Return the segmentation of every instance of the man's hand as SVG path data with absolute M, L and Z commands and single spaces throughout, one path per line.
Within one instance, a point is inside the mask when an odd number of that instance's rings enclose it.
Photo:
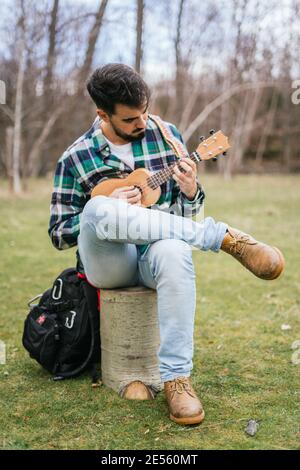
M 175 165 L 173 179 L 178 183 L 181 191 L 187 198 L 191 200 L 195 198 L 197 191 L 197 182 L 196 178 L 197 176 L 196 164 L 189 158 L 182 158 L 179 163 L 185 172 L 180 171 L 178 167 Z
M 136 188 L 133 186 L 125 186 L 120 188 L 116 188 L 109 196 L 110 197 L 120 199 L 125 199 L 128 203 L 133 204 L 140 205 L 141 201 L 141 193 L 138 188 Z

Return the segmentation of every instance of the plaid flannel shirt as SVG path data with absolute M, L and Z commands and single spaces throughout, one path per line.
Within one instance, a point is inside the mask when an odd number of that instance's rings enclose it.
M 51 200 L 49 228 L 48 232 L 54 246 L 60 250 L 66 249 L 76 245 L 80 227 L 80 219 L 84 206 L 90 198 L 91 191 L 99 183 L 107 178 L 118 177 L 123 177 L 132 172 L 133 170 L 111 153 L 109 145 L 100 128 L 100 120 L 98 116 L 89 130 L 72 144 L 63 154 L 58 161 L 54 178 L 54 187 Z M 132 142 L 132 148 L 135 164 L 135 169 L 145 168 L 154 173 L 167 167 L 178 159 L 171 148 L 165 141 L 160 131 L 150 115 L 147 124 L 145 137 L 141 140 Z M 178 183 L 171 179 L 161 186 L 161 196 L 155 205 L 151 206 L 151 209 L 157 209 L 187 217 L 192 217 L 198 213 L 205 197 L 204 193 L 198 182 L 198 191 L 193 201 L 188 200 L 180 190 Z M 182 138 L 175 125 L 164 123 L 171 129 L 173 136 L 183 142 Z M 139 245 L 140 252 L 144 252 L 148 245 Z

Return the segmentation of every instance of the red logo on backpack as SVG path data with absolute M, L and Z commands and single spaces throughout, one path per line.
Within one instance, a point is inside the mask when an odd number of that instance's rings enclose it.
M 41 325 L 45 322 L 46 318 L 44 314 L 43 314 L 39 316 L 36 321 Z

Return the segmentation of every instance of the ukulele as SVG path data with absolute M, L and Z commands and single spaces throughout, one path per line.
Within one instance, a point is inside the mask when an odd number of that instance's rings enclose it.
M 154 173 L 144 168 L 136 169 L 125 178 L 111 178 L 104 181 L 95 186 L 92 191 L 91 198 L 99 195 L 108 196 L 117 188 L 128 186 L 133 186 L 139 189 L 141 193 L 141 206 L 146 207 L 154 205 L 158 200 L 161 194 L 160 186 L 165 182 L 172 178 L 175 166 L 184 172 L 183 168 L 180 165 L 180 158 L 178 161 L 161 170 Z M 226 156 L 226 152 L 230 147 L 227 137 L 220 131 L 216 132 L 214 130 L 210 131 L 211 136 L 205 140 L 201 136 L 201 142 L 193 153 L 187 156 L 196 163 L 212 159 L 216 161 L 218 156 L 222 154 Z

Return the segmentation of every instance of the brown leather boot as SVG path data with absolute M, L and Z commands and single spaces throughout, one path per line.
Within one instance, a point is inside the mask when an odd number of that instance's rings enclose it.
M 146 385 L 141 381 L 133 381 L 125 386 L 120 392 L 120 396 L 123 398 L 131 400 L 152 400 L 155 398 L 154 393 L 150 387 Z
M 164 390 L 170 413 L 170 419 L 180 425 L 189 425 L 198 424 L 203 421 L 205 414 L 201 403 L 191 385 L 189 377 L 177 377 L 176 379 L 164 383 Z
M 278 248 L 270 246 L 256 240 L 251 236 L 236 229 L 229 227 L 222 244 L 221 249 L 227 253 L 231 254 L 236 259 L 255 275 L 261 279 L 270 280 L 276 279 L 280 275 L 284 268 L 285 263 L 283 255 Z

